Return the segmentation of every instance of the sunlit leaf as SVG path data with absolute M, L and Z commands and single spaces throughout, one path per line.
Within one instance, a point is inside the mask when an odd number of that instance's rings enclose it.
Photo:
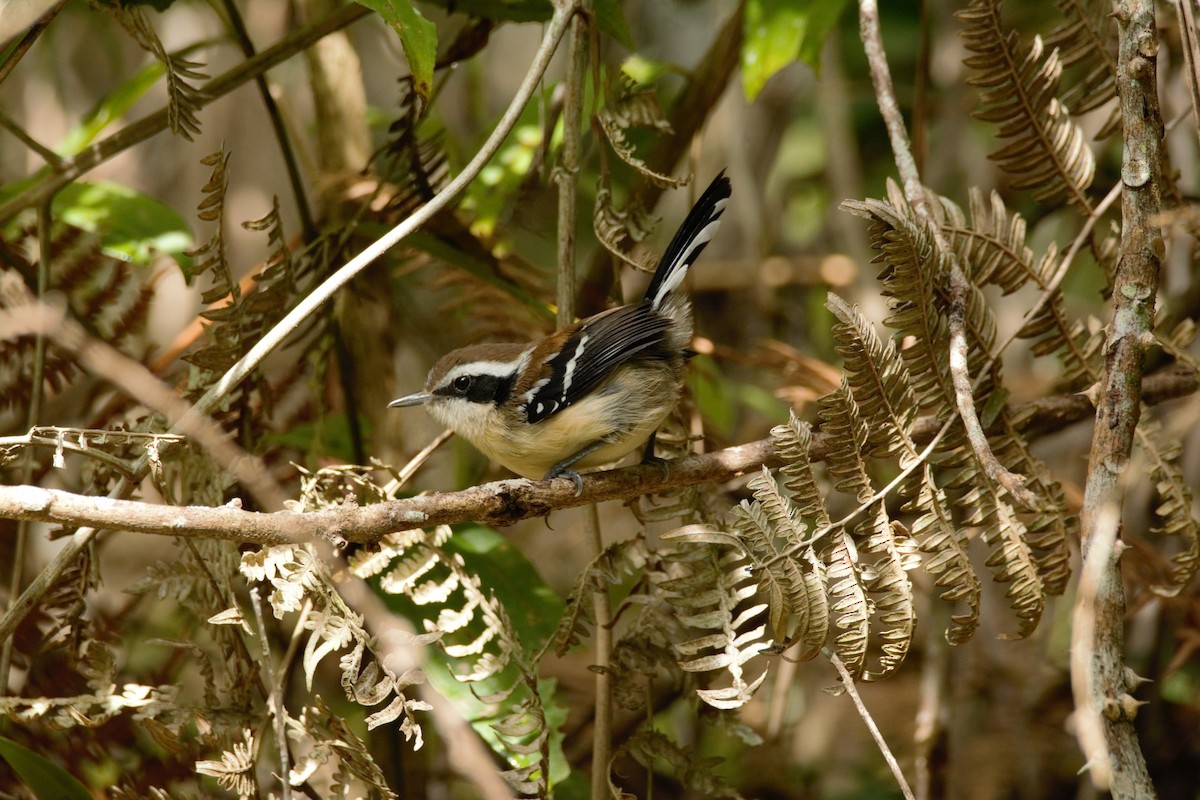
M 138 264 L 148 264 L 156 255 L 165 254 L 171 256 L 188 273 L 192 259 L 185 253 L 194 243 L 190 227 L 178 212 L 161 202 L 126 186 L 106 181 L 93 183 L 77 182 L 66 187 L 55 196 L 53 210 L 56 218 L 68 224 L 99 235 L 101 247 L 105 255 Z
M 741 55 L 741 67 L 744 93 L 751 102 L 775 73 L 797 60 L 803 61 L 814 69 L 818 68 L 821 47 L 826 35 L 837 20 L 844 5 L 844 0 L 748 0 L 744 20 L 744 40 Z

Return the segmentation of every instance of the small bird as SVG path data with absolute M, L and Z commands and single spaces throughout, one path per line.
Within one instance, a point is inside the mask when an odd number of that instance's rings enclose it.
M 679 399 L 693 331 L 689 299 L 678 290 L 689 268 L 715 234 L 731 193 L 730 181 L 722 171 L 702 194 L 665 250 L 642 300 L 591 316 L 533 343 L 485 344 L 463 347 L 442 357 L 428 374 L 424 390 L 392 401 L 389 408 L 423 405 L 435 419 L 465 438 L 488 457 L 528 479 L 566 477 L 574 481 L 577 495 L 582 492 L 582 481 L 577 471 L 614 462 L 646 443 L 646 458 L 652 458 L 653 436 Z

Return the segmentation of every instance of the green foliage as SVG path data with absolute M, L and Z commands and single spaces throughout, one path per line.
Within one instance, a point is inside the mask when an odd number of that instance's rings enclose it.
M 836 24 L 846 5 L 845 0 L 806 0 L 799 2 L 792 0 L 749 0 L 746 4 L 744 20 L 744 41 L 741 53 L 742 86 L 747 100 L 753 101 L 770 78 L 781 69 L 800 60 L 815 70 L 819 70 L 820 54 L 825 38 Z
M 92 183 L 78 182 L 71 184 L 55 196 L 52 211 L 59 219 L 82 230 L 98 235 L 101 251 L 106 255 L 141 265 L 148 264 L 159 253 L 171 256 L 188 275 L 192 268 L 188 252 L 193 244 L 191 229 L 181 215 L 169 206 L 125 186 L 106 181 Z
M 39 800 L 89 800 L 91 795 L 80 781 L 60 766 L 23 746 L 4 737 L 0 737 L 0 755 L 18 775 Z
M 433 89 L 433 76 L 437 53 L 437 30 L 433 22 L 425 18 L 412 0 L 356 0 L 363 5 L 375 11 L 397 32 L 410 68 L 413 89 L 423 105 L 428 102 Z

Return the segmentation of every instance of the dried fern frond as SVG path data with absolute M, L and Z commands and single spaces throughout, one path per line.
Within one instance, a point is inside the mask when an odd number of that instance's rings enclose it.
M 715 769 L 721 762 L 721 758 L 701 757 L 692 749 L 684 747 L 673 741 L 662 731 L 647 727 L 640 729 L 622 743 L 615 751 L 609 765 L 609 789 L 611 798 L 632 798 L 613 783 L 612 775 L 619 772 L 622 760 L 628 758 L 635 761 L 652 774 L 662 770 L 676 779 L 689 795 L 717 800 L 740 800 L 741 795 L 726 782 Z
M 1066 20 L 1054 29 L 1046 38 L 1047 47 L 1060 50 L 1061 62 L 1066 69 L 1081 64 L 1086 72 L 1063 94 L 1063 101 L 1077 115 L 1092 111 L 1117 97 L 1115 77 L 1117 73 L 1116 33 L 1111 4 L 1102 0 L 1056 0 Z M 1120 121 L 1120 109 L 1115 103 L 1112 113 L 1096 138 L 1107 138 L 1116 128 Z
M 829 438 L 831 446 L 826 459 L 828 472 L 837 479 L 835 486 L 839 491 L 852 495 L 861 503 L 868 502 L 874 495 L 864 458 L 870 433 L 867 423 L 860 412 L 858 404 L 851 390 L 847 378 L 843 378 L 841 386 L 833 393 L 821 399 L 819 412 L 822 422 L 822 430 Z
M 835 294 L 829 293 L 826 304 L 836 321 L 832 330 L 838 352 L 843 356 L 846 382 L 858 404 L 859 413 L 867 420 L 870 453 L 877 456 L 889 455 L 897 457 L 902 468 L 909 466 L 920 455 L 910 435 L 918 410 L 909 373 L 893 341 L 883 342 L 873 327 L 857 309 L 851 307 Z
M 767 604 L 746 604 L 757 592 L 757 585 L 741 552 L 734 550 L 716 558 L 708 547 L 698 550 L 699 557 L 690 562 L 690 573 L 662 581 L 659 587 L 667 598 L 680 612 L 680 621 L 690 627 L 710 632 L 676 645 L 682 670 L 695 673 L 720 672 L 727 678 L 727 685 L 720 688 L 702 688 L 697 690 L 698 697 L 719 710 L 737 708 L 747 703 L 767 675 L 766 668 L 754 679 L 747 676 L 745 664 L 771 647 L 766 624 L 755 624 L 767 609 Z
M 981 585 L 971 564 L 966 534 L 953 520 L 950 505 L 943 490 L 934 485 L 931 468 L 927 463 L 923 468 L 920 493 L 903 510 L 922 512 L 913 525 L 912 534 L 922 552 L 931 556 L 924 561 L 924 569 L 935 578 L 935 585 L 944 590 L 938 597 L 949 603 L 966 603 L 967 613 L 952 614 L 945 635 L 950 644 L 962 644 L 972 637 L 979 624 Z
M 966 24 L 960 34 L 970 54 L 964 63 L 981 74 L 968 82 L 980 88 L 983 108 L 976 117 L 999 125 L 999 136 L 1009 142 L 990 156 L 1007 172 L 1014 176 L 1014 188 L 1032 190 L 1034 199 L 1045 202 L 1064 196 L 1088 212 L 1091 207 L 1085 193 L 1094 178 L 1095 162 L 1081 128 L 1073 121 L 1066 106 L 1057 97 L 1062 67 L 1057 49 L 1044 56 L 1044 45 L 1038 36 L 1027 49 L 1014 31 L 1006 31 L 1000 20 L 1000 0 L 976 0 L 955 15 Z
M 611 101 L 597 112 L 596 119 L 614 152 L 624 161 L 653 183 L 664 188 L 674 188 L 685 185 L 689 179 L 676 179 L 653 170 L 636 154 L 634 145 L 627 139 L 627 132 L 633 128 L 646 128 L 659 133 L 670 133 L 671 129 L 658 104 L 656 92 L 651 88 L 637 88 L 629 76 L 621 73 L 621 90 L 615 100 Z
M 1163 431 L 1145 408 L 1137 429 L 1137 440 L 1141 453 L 1150 461 L 1152 478 L 1161 502 L 1154 511 L 1161 522 L 1151 530 L 1157 535 L 1179 538 L 1182 547 L 1170 557 L 1171 571 L 1162 584 L 1151 587 L 1154 592 L 1162 596 L 1175 596 L 1190 583 L 1200 566 L 1200 524 L 1192 490 L 1185 480 L 1177 461 L 1183 449 L 1179 441 L 1164 442 Z
M 596 623 L 594 604 L 590 602 L 588 595 L 595 590 L 596 583 L 616 584 L 645 567 L 651 557 L 645 537 L 638 536 L 611 544 L 591 560 L 587 567 L 577 576 L 574 586 L 567 598 L 567 610 L 550 641 L 550 646 L 557 655 L 562 656 L 572 647 L 590 635 Z
M 199 70 L 202 64 L 167 52 L 142 7 L 102 3 L 102 8 L 115 17 L 137 43 L 141 47 L 152 55 L 164 66 L 167 82 L 168 104 L 168 124 L 172 132 L 189 141 L 200 131 L 199 113 L 205 101 L 204 90 L 193 85 L 190 81 L 206 80 L 209 76 Z

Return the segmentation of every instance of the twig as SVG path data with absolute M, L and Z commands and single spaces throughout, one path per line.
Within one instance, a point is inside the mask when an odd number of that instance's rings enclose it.
M 0 66 L 0 85 L 4 81 L 65 5 L 65 2 L 59 2 L 43 15 L 26 31 L 21 40 L 12 51 L 9 56 Z
M 1096 415 L 1081 517 L 1081 543 L 1084 573 L 1096 575 L 1094 630 L 1090 648 L 1089 703 L 1101 711 L 1108 764 L 1092 764 L 1092 776 L 1112 775 L 1110 789 L 1115 799 L 1155 796 L 1133 723 L 1137 705 L 1124 702 L 1134 687 L 1128 682 L 1124 660 L 1125 601 L 1118 559 L 1121 545 L 1102 547 L 1102 519 L 1109 508 L 1120 508 L 1124 493 L 1120 478 L 1127 469 L 1140 415 L 1145 351 L 1153 341 L 1153 318 L 1164 246 L 1156 220 L 1162 208 L 1162 120 L 1156 89 L 1158 41 L 1153 0 L 1121 0 L 1115 12 L 1119 30 L 1119 54 L 1116 81 L 1122 117 L 1123 140 L 1121 244 L 1113 286 L 1114 312 L 1105 353 L 1105 371 L 1096 394 Z M 1120 518 L 1113 524 L 1119 535 Z
M 976 413 L 967 357 L 969 348 L 966 337 L 965 320 L 970 287 L 956 256 L 943 235 L 930 209 L 914 158 L 903 119 L 894 92 L 880 31 L 876 0 L 860 0 L 860 34 L 868 61 L 877 102 L 888 131 L 895 160 L 907 200 L 934 239 L 938 254 L 946 259 L 950 267 L 949 282 L 950 309 L 948 319 L 950 332 L 949 363 L 958 410 L 975 456 L 989 478 L 1004 487 L 1016 501 L 1027 508 L 1038 506 L 1038 497 L 1024 485 L 1024 479 L 1008 470 L 995 457 Z
M 0 486 L 0 518 L 27 519 L 70 526 L 84 525 L 157 535 L 209 537 L 258 544 L 278 544 L 341 537 L 354 542 L 370 542 L 389 532 L 415 527 L 471 521 L 501 526 L 556 510 L 609 500 L 620 500 L 703 483 L 722 483 L 767 466 L 780 466 L 770 438 L 708 453 L 691 455 L 671 461 L 669 471 L 651 464 L 582 475 L 584 490 L 577 497 L 573 481 L 561 478 L 549 481 L 507 480 L 485 484 L 457 492 L 435 493 L 370 505 L 304 513 L 257 513 L 229 507 L 174 507 L 110 498 L 98 498 L 29 486 Z M 1020 431 L 1029 438 L 1060 431 L 1067 425 L 1090 416 L 1094 410 L 1086 398 L 1074 393 L 1007 407 L 1008 414 L 1023 420 Z M 1146 380 L 1144 401 L 1153 404 L 1197 391 L 1197 376 L 1188 370 L 1172 369 Z M 940 420 L 925 416 L 914 423 L 913 440 L 925 445 L 941 428 Z M 815 460 L 824 459 L 831 448 L 825 435 L 815 434 L 810 455 Z
M 1195 10 L 1193 3 L 1185 0 L 1174 3 L 1176 11 L 1181 43 L 1186 68 L 1185 75 L 1191 98 L 1191 111 L 1197 134 L 1200 135 L 1200 45 L 1197 41 Z
M 283 800 L 291 800 L 291 784 L 289 778 L 290 767 L 286 723 L 286 712 L 282 704 L 282 700 L 261 607 L 261 600 L 257 587 L 251 587 L 249 592 L 256 622 L 256 627 L 261 647 L 263 668 L 269 692 L 266 699 L 268 707 L 275 724 L 276 743 L 279 750 L 281 794 Z
M 889 766 L 906 800 L 916 800 L 895 758 L 865 705 L 857 692 L 854 679 L 836 653 L 828 648 L 824 647 L 822 651 L 838 671 L 841 678 L 841 682 L 847 694 L 851 697 L 856 709 L 862 718 L 881 753 Z
M 1097 626 L 1097 598 L 1110 563 L 1119 559 L 1118 544 L 1121 550 L 1128 547 L 1118 541 L 1119 508 L 1109 503 L 1096 515 L 1088 559 L 1083 566 L 1073 606 L 1070 651 L 1070 676 L 1075 710 L 1071 720 L 1076 739 L 1087 760 L 1086 767 L 1094 785 L 1102 791 L 1108 789 L 1112 782 L 1111 755 L 1106 741 L 1104 720 L 1105 700 L 1093 666 L 1095 655 L 1093 651 Z
M 612 614 L 606 578 L 597 570 L 592 593 L 595 618 L 594 648 L 596 661 L 591 778 L 591 797 L 605 797 L 608 791 L 610 762 L 612 755 L 612 677 L 610 673 L 611 655 L 613 642 L 612 623 Z M 585 528 L 593 546 L 593 554 L 598 557 L 605 551 L 598 515 L 597 506 L 593 503 L 585 509 Z

